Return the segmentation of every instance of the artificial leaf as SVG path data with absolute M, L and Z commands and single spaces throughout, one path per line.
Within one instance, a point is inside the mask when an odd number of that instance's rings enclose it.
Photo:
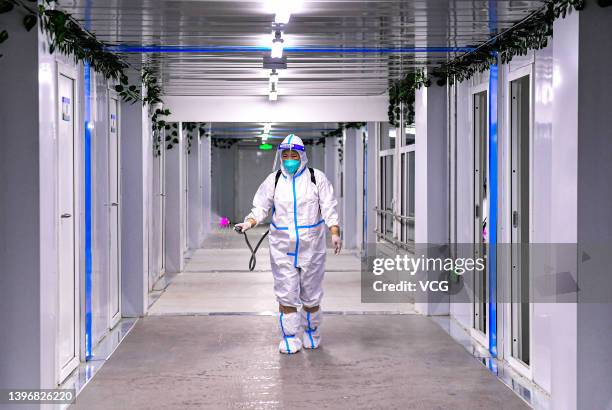
M 10 1 L 5 0 L 1 0 L 0 3 L 0 14 L 7 13 L 13 10 L 14 6 Z
M 32 14 L 29 14 L 25 16 L 23 20 L 24 27 L 25 27 L 27 31 L 29 31 L 36 25 L 37 21 L 37 16 Z

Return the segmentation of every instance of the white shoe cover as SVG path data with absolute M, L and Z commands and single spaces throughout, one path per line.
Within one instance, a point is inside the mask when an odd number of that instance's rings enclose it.
M 302 343 L 300 339 L 297 335 L 300 325 L 300 318 L 297 312 L 291 313 L 280 313 L 279 321 L 279 325 L 282 337 L 279 346 L 279 351 L 284 354 L 291 354 L 299 352 L 302 347 Z
M 320 309 L 315 312 L 308 312 L 304 310 L 301 311 L 302 326 L 304 330 L 303 337 L 303 347 L 307 349 L 314 349 L 318 348 L 321 340 L 320 326 L 322 319 L 322 313 Z

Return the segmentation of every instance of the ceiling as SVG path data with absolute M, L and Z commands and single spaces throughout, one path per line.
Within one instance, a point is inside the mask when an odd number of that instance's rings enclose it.
M 305 140 L 318 139 L 322 137 L 321 133 L 336 129 L 337 123 L 273 123 L 271 128 L 269 142 L 273 144 L 279 143 L 289 134 L 293 133 Z M 211 123 L 211 134 L 214 138 L 249 139 L 259 142 L 264 123 Z
M 462 52 L 435 49 L 478 45 L 494 34 L 506 29 L 543 5 L 544 1 L 471 0 L 360 1 L 356 0 L 314 1 L 303 0 L 300 11 L 293 15 L 283 34 L 287 48 L 288 68 L 280 73 L 279 95 L 337 95 L 377 95 L 385 92 L 390 80 L 399 78 L 402 73 L 417 67 L 436 65 Z M 70 12 L 100 39 L 118 47 L 122 54 L 135 67 L 146 61 L 159 72 L 166 95 L 266 95 L 268 91 L 268 70 L 262 69 L 263 47 L 269 47 L 274 16 L 265 1 L 135 0 L 60 0 L 61 8 Z M 416 47 L 428 49 L 415 52 L 409 49 Z

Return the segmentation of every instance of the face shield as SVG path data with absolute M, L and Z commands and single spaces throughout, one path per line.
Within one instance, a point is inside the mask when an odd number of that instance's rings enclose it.
M 292 175 L 285 167 L 283 163 L 282 156 L 282 152 L 286 150 L 292 150 L 298 152 L 300 159 L 300 163 L 299 167 L 295 173 L 301 172 L 307 165 L 308 161 L 304 145 L 302 140 L 298 137 L 293 134 L 289 134 L 278 147 L 276 154 L 273 171 L 280 168 L 285 175 L 288 176 Z

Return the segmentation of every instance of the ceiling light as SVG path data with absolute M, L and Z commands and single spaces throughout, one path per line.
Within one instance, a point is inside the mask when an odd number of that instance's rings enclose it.
M 299 12 L 302 7 L 302 0 L 272 0 L 271 3 L 272 4 L 268 3 L 275 15 L 274 23 L 279 24 L 288 24 L 290 20 L 292 12 L 293 13 Z
M 276 101 L 278 97 L 278 92 L 275 84 L 270 84 L 269 95 L 269 100 L 272 101 Z
M 272 83 L 277 84 L 279 79 L 279 77 L 278 72 L 274 69 L 272 70 L 271 70 L 269 78 L 271 84 Z
M 281 58 L 283 54 L 283 39 L 279 38 L 274 38 L 273 41 L 271 49 L 271 57 L 274 58 Z
M 287 24 L 290 20 L 292 8 L 292 1 L 288 0 L 276 0 L 274 5 L 275 13 L 275 17 L 274 22 L 277 24 Z

